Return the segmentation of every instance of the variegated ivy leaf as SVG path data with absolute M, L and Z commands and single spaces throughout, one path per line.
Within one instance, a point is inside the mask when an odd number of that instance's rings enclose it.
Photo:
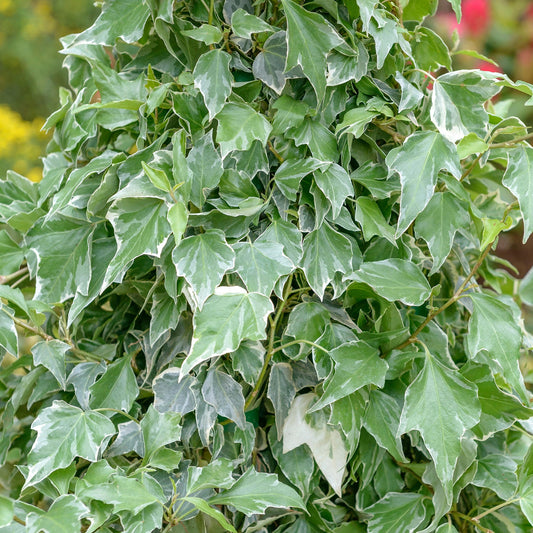
M 42 341 L 35 344 L 32 348 L 32 353 L 35 366 L 36 365 L 42 365 L 48 369 L 54 376 L 60 384 L 64 391 L 66 388 L 66 370 L 65 355 L 71 346 L 64 342 L 56 340 L 52 340 L 50 341 Z
M 89 514 L 89 508 L 75 496 L 71 494 L 65 494 L 60 496 L 54 501 L 46 513 L 42 514 L 31 512 L 28 514 L 26 522 L 26 531 L 29 533 L 68 533 L 79 530 L 81 526 L 80 522 L 82 518 Z
M 424 505 L 424 501 L 425 497 L 421 494 L 409 492 L 409 493 L 390 492 L 383 498 L 371 506 L 365 509 L 372 517 L 369 522 L 369 533 L 386 533 L 394 531 L 401 531 L 407 533 L 412 533 L 419 531 L 419 527 L 425 518 L 426 512 Z
M 92 411 L 83 411 L 62 401 L 54 401 L 52 406 L 45 408 L 33 422 L 32 427 L 37 433 L 37 437 L 28 456 L 29 471 L 25 481 L 26 486 L 33 485 L 44 479 L 56 470 L 67 467 L 77 456 L 92 462 L 97 461 L 109 439 L 116 432 L 114 425 L 107 417 L 100 413 Z
M 389 176 L 396 171 L 400 176 L 402 191 L 400 202 L 400 215 L 396 235 L 397 237 L 406 231 L 409 226 L 429 202 L 432 197 L 437 180 L 439 171 L 446 170 L 458 179 L 461 175 L 461 171 L 456 147 L 444 137 L 438 133 L 429 131 L 415 133 L 407 138 L 402 146 L 391 150 L 385 159 L 389 170 Z
M 256 293 L 249 293 L 238 287 L 220 287 L 214 294 L 208 298 L 201 310 L 196 312 L 194 316 L 194 329 L 191 347 L 190 351 L 181 368 L 184 375 L 201 363 L 210 359 L 233 351 L 237 349 L 242 340 L 263 340 L 266 336 L 266 325 L 268 316 L 273 310 L 272 302 L 266 296 Z
M 215 289 L 220 283 L 226 271 L 234 268 L 235 258 L 234 250 L 227 244 L 223 231 L 218 230 L 209 230 L 203 233 L 183 239 L 173 252 L 172 259 L 176 267 L 178 276 L 184 276 L 195 292 L 200 308 L 207 298 L 214 293 Z
M 286 71 L 298 66 L 302 68 L 304 74 L 313 85 L 319 101 L 325 97 L 326 81 L 324 74 L 326 67 L 326 56 L 331 49 L 345 43 L 335 30 L 322 16 L 308 11 L 291 0 L 282 0 L 283 7 L 287 18 L 287 32 L 288 52 L 286 66 Z
M 453 483 L 453 476 L 457 460 L 461 452 L 461 440 L 467 431 L 479 422 L 481 413 L 476 386 L 463 378 L 458 371 L 447 368 L 426 350 L 426 357 L 423 369 L 408 388 L 398 430 L 398 436 L 414 429 L 419 431 L 426 447 L 434 463 L 437 474 L 447 494 L 451 494 Z M 448 416 L 451 411 L 455 416 Z

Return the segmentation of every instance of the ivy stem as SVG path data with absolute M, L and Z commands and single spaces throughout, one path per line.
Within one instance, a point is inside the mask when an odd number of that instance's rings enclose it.
M 515 498 L 497 505 L 479 514 L 471 519 L 477 522 L 478 521 L 484 517 L 504 507 L 517 502 L 520 501 L 520 498 Z
M 394 348 L 399 350 L 403 349 L 416 341 L 418 336 L 423 330 L 434 318 L 460 299 L 463 292 L 480 267 L 490 251 L 492 243 L 487 246 L 473 267 L 471 271 L 451 298 L 440 307 L 434 311 L 430 312 L 426 318 L 422 323 L 408 339 Z
M 275 148 L 270 140 L 269 139 L 267 143 L 270 150 L 274 155 L 279 162 L 282 163 L 284 162 L 284 159 Z
M 7 312 L 4 308 L 1 309 L 12 319 L 15 324 L 24 329 L 34 334 L 39 336 L 45 340 L 48 341 L 54 340 L 54 337 L 49 335 L 40 328 L 35 327 L 29 324 L 24 320 L 13 316 Z
M 533 133 L 531 133 L 526 135 L 515 138 L 508 141 L 497 143 L 490 144 L 489 147 L 490 149 L 499 148 L 504 148 L 509 147 L 526 140 L 533 139 Z
M 405 142 L 406 136 L 402 134 L 398 132 L 389 127 L 389 126 L 374 122 L 374 125 L 391 136 L 396 144 L 402 144 L 404 140 Z
M 22 275 L 27 273 L 28 271 L 28 267 L 23 267 L 14 273 L 4 276 L 0 276 L 0 285 L 6 284 Z
M 483 154 L 481 152 L 472 163 L 470 167 L 462 174 L 459 181 L 462 181 L 468 177 L 480 160 Z
M 296 344 L 300 344 L 302 343 L 307 344 L 320 350 L 325 351 L 325 348 L 316 343 L 313 342 L 305 339 L 299 339 L 301 340 L 297 340 L 291 341 L 276 348 L 272 351 L 272 355 L 276 353 L 285 349 L 286 348 Z
M 495 533 L 490 529 L 486 528 L 480 525 L 475 519 L 457 511 L 453 511 L 452 513 L 453 515 L 462 519 L 472 524 L 477 528 L 484 533 Z
M 103 412 L 105 411 L 117 413 L 122 415 L 138 424 L 140 424 L 140 423 L 137 419 L 125 412 L 121 410 L 112 408 L 97 408 L 91 410 L 98 412 Z
M 267 351 L 261 372 L 255 385 L 245 402 L 244 408 L 245 412 L 250 406 L 256 397 L 262 387 L 267 375 L 271 359 L 274 353 L 280 349 L 274 349 L 275 335 L 278 323 L 282 316 L 288 301 L 288 297 L 291 291 L 291 286 L 293 277 L 291 273 L 287 281 L 283 295 L 283 300 L 280 304 L 270 326 L 270 331 Z

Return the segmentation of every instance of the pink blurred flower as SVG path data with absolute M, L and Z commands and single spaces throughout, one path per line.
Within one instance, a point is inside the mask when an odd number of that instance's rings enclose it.
M 486 32 L 490 24 L 491 15 L 489 1 L 487 0 L 464 0 L 462 4 L 462 20 L 458 27 L 459 32 L 460 34 L 465 33 L 466 35 L 479 36 Z

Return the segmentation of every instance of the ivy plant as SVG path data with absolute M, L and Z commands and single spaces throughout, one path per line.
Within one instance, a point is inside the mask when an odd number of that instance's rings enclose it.
M 40 184 L 10 171 L 0 182 L 0 236 L 1 456 L 0 532 L 274 532 L 279 533 L 530 532 L 533 521 L 533 424 L 528 353 L 533 343 L 520 312 L 533 302 L 532 275 L 520 283 L 494 251 L 500 232 L 519 226 L 526 240 L 533 231 L 533 151 L 526 125 L 510 114 L 513 91 L 533 97 L 533 86 L 494 72 L 453 69 L 454 52 L 425 24 L 438 2 L 413 0 L 279 0 L 109 0 L 92 27 L 61 39 L 70 86 L 60 90 L 60 108 L 46 120 L 52 132 Z M 460 20 L 460 0 L 450 1 Z

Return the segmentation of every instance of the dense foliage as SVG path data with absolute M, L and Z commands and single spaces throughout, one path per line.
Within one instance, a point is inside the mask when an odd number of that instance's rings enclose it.
M 70 88 L 61 91 L 61 106 L 45 124 L 54 131 L 44 162 L 44 178 L 38 185 L 11 171 L 0 183 L 0 345 L 5 353 L 0 376 L 2 405 L 0 532 L 248 532 L 529 532 L 533 523 L 533 410 L 520 367 L 533 343 L 522 322 L 520 304 L 533 304 L 533 275 L 518 283 L 491 252 L 500 233 L 522 223 L 525 239 L 533 232 L 533 151 L 525 125 L 492 101 L 504 86 L 533 96 L 533 86 L 493 72 L 454 70 L 445 43 L 422 22 L 437 6 L 428 1 L 318 0 L 314 2 L 230 0 L 110 0 L 92 28 L 63 39 Z M 460 18 L 460 1 L 450 3 Z

